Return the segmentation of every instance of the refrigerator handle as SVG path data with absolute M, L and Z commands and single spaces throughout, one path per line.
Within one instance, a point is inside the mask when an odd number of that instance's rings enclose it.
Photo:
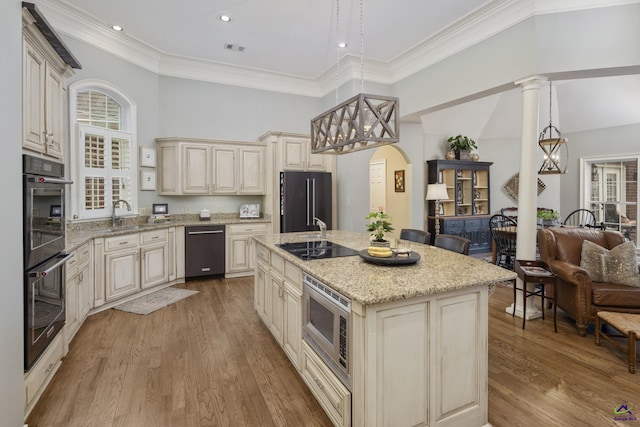
M 315 183 L 316 185 L 316 179 L 312 179 L 312 207 L 311 224 L 309 225 L 313 225 L 313 220 L 316 216 L 316 188 Z
M 308 177 L 306 180 L 306 225 L 310 227 L 310 195 L 311 191 L 310 186 L 310 181 L 311 181 Z

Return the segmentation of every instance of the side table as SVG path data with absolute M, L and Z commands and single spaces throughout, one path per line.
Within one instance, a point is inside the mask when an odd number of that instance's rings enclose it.
M 516 300 L 517 290 L 523 291 L 523 318 L 522 329 L 525 329 L 526 313 L 526 298 L 530 297 L 541 296 L 541 302 L 542 319 L 544 320 L 545 298 L 553 301 L 553 320 L 555 333 L 557 333 L 557 325 L 556 321 L 557 315 L 557 308 L 554 298 L 546 297 L 546 285 L 555 285 L 556 276 L 550 271 L 545 263 L 541 261 L 515 260 L 515 271 L 520 279 L 523 281 L 523 289 L 517 288 L 517 281 L 514 281 L 514 288 L 513 292 L 514 296 L 513 311 L 512 316 L 515 316 Z M 539 289 L 532 291 L 527 290 L 527 283 L 539 285 Z

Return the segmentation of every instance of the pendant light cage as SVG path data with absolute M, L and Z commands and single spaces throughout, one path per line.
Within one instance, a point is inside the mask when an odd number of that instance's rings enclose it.
M 339 104 L 338 103 L 339 75 L 336 78 L 336 106 L 311 120 L 311 153 L 336 154 L 343 154 L 399 142 L 399 98 L 376 95 L 369 95 L 364 93 L 364 42 L 363 1 L 360 0 L 360 39 L 361 93 Z M 336 4 L 336 14 L 338 22 L 340 9 L 338 0 Z M 336 66 L 339 74 L 339 55 Z M 339 39 L 339 30 L 336 35 Z
M 540 134 L 538 143 L 543 152 L 543 161 L 537 174 L 566 174 L 568 162 L 568 153 L 567 138 L 563 138 L 558 128 L 552 124 L 552 89 L 551 82 L 549 82 L 549 125 L 544 128 Z M 552 134 L 555 130 L 556 137 Z

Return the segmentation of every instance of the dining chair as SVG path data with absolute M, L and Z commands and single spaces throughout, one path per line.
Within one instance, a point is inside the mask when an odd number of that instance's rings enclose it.
M 460 236 L 445 234 L 439 234 L 435 236 L 434 242 L 434 246 L 451 251 L 459 253 L 464 255 L 468 255 L 471 242 L 469 239 Z
M 563 225 L 583 227 L 590 227 L 594 228 L 597 227 L 596 223 L 596 219 L 594 213 L 587 209 L 577 209 L 568 215 L 563 222 Z
M 415 229 L 401 229 L 400 234 L 400 239 L 413 241 L 420 243 L 429 244 L 431 239 L 431 233 L 423 230 Z
M 516 253 L 517 223 L 510 217 L 500 214 L 496 214 L 491 217 L 489 223 L 491 235 L 495 245 L 495 249 L 494 264 L 513 270 Z

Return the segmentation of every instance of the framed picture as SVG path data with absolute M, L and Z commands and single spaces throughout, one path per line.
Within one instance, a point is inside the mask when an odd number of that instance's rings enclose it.
M 140 166 L 145 167 L 156 167 L 156 150 L 153 148 L 144 147 L 140 147 Z
M 155 170 L 141 170 L 141 176 L 140 189 L 146 191 L 156 190 L 156 174 Z
M 398 170 L 394 172 L 395 193 L 396 192 L 404 192 L 405 190 L 405 171 L 403 170 Z
M 168 205 L 167 203 L 159 204 L 155 204 L 155 202 L 152 206 L 152 214 L 157 215 L 164 215 L 168 214 Z

